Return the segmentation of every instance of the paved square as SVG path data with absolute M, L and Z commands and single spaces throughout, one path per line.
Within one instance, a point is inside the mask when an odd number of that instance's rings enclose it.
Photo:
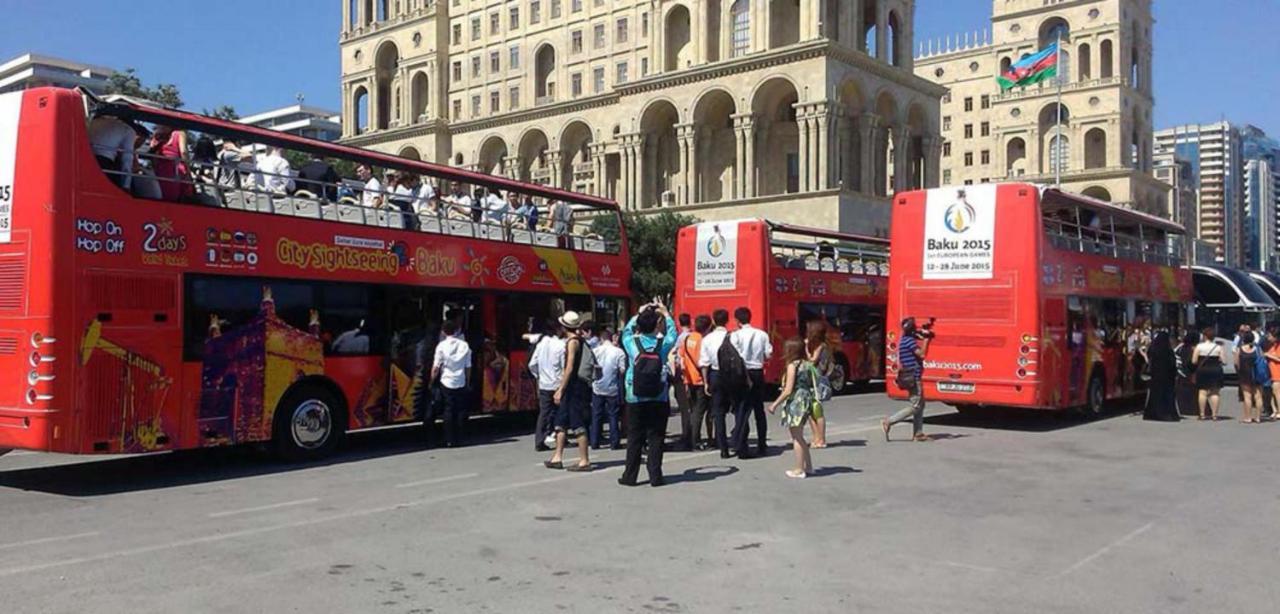
M 1235 422 L 1156 424 L 1122 412 L 1093 423 L 1017 413 L 970 420 L 937 406 L 926 428 L 938 439 L 927 444 L 908 443 L 909 425 L 900 425 L 894 443 L 884 443 L 876 420 L 897 405 L 878 393 L 841 398 L 828 409 L 832 448 L 813 452 L 818 475 L 802 482 L 782 476 L 791 459 L 776 421 L 769 424 L 775 456 L 747 461 L 722 461 L 716 453 L 668 453 L 666 488 L 619 487 L 621 452 L 598 452 L 599 471 L 585 476 L 544 469 L 520 421 L 480 420 L 475 426 L 486 443 L 461 449 L 422 451 L 411 428 L 358 435 L 339 459 L 313 466 L 276 465 L 246 449 L 106 460 L 14 453 L 0 460 L 0 589 L 9 612 L 246 611 L 347 612 L 757 612 L 794 608 L 806 612 L 1268 612 L 1278 603 L 1280 491 L 1274 470 L 1280 425 L 1245 426 Z M 1234 398 L 1223 413 L 1235 415 Z

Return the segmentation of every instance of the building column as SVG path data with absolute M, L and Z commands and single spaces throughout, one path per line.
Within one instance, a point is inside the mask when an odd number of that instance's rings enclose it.
M 561 152 L 548 149 L 544 154 L 547 167 L 550 173 L 550 177 L 547 185 L 556 188 L 563 188 L 562 183 L 562 170 L 561 165 L 562 157 Z
M 816 25 L 815 6 L 819 0 L 799 0 L 799 41 L 805 41 L 812 40 L 815 36 Z
M 799 192 L 807 192 L 811 190 L 811 172 L 814 160 L 812 155 L 811 142 L 811 118 L 808 106 L 798 102 L 795 106 L 799 141 L 798 159 L 799 175 Z
M 342 3 L 342 23 L 344 32 L 352 29 L 352 17 L 350 9 L 351 7 L 349 0 L 344 0 Z
M 881 156 L 877 154 L 880 128 L 880 118 L 872 114 L 863 114 L 858 122 L 859 142 L 861 151 L 858 162 L 860 167 L 861 183 L 860 191 L 867 195 L 875 195 L 877 191 L 875 187 L 875 181 L 878 176 Z
M 754 115 L 750 113 L 733 114 L 735 130 L 738 142 L 738 154 L 735 160 L 735 182 L 736 198 L 742 199 L 754 197 L 756 189 L 755 183 L 756 179 L 754 155 L 755 151 L 755 122 Z
M 630 138 L 625 136 L 621 138 L 620 155 L 620 174 L 619 199 L 624 209 L 634 209 L 634 205 L 632 201 L 630 185 L 631 181 L 631 153 L 629 144 Z
M 731 198 L 738 199 L 745 198 L 745 178 L 746 168 L 745 164 L 746 154 L 745 132 L 742 126 L 744 114 L 736 114 L 732 116 L 735 146 L 735 160 L 732 183 Z
M 693 202 L 692 196 L 695 180 L 695 168 L 693 164 L 694 156 L 696 125 L 691 124 L 676 124 L 681 170 L 677 183 L 676 198 L 677 204 L 683 205 Z
M 911 178 L 911 168 L 910 143 L 912 136 L 909 128 L 903 126 L 897 128 L 894 132 L 894 175 L 893 188 L 895 192 L 910 190 Z
M 876 9 L 876 58 L 888 62 L 888 38 L 887 34 L 888 20 L 888 11 L 885 1 L 877 2 Z
M 832 105 L 824 102 L 817 105 L 814 121 L 816 125 L 815 132 L 818 141 L 816 146 L 818 165 L 817 169 L 816 190 L 825 190 L 832 187 L 832 175 L 831 162 L 833 158 L 831 147 L 832 140 L 831 129 L 833 124 Z
M 357 9 L 355 18 L 357 27 L 363 27 L 366 23 L 368 17 L 365 10 L 365 2 L 362 0 L 357 2 Z
M 932 188 L 940 187 L 940 165 L 942 144 L 943 140 L 941 136 L 937 135 L 930 135 L 923 138 L 924 156 L 925 160 L 924 165 L 923 187 L 927 189 Z

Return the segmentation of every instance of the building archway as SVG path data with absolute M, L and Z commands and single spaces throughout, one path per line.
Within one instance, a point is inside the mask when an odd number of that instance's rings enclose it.
M 518 149 L 519 163 L 519 180 L 526 182 L 547 183 L 549 178 L 543 171 L 550 168 L 545 154 L 549 148 L 549 142 L 544 132 L 539 129 L 531 129 L 522 136 Z
M 887 49 L 888 54 L 887 63 L 894 66 L 900 66 L 904 65 L 903 56 L 902 26 L 897 11 L 890 11 L 886 21 Z
M 419 152 L 414 146 L 407 146 L 402 148 L 398 154 L 399 157 L 414 161 L 421 161 L 421 157 Z
M 1086 43 L 1081 43 L 1077 49 L 1078 81 L 1084 82 L 1092 79 L 1092 53 L 1091 46 Z
M 1101 128 L 1091 128 L 1085 135 L 1085 169 L 1105 168 L 1107 164 L 1107 138 L 1106 131 Z
M 534 88 L 537 101 L 543 103 L 555 100 L 555 94 L 556 50 L 551 44 L 545 44 L 538 49 L 535 55 L 535 81 Z
M 643 136 L 641 143 L 640 186 L 637 203 L 639 208 L 650 208 L 661 203 L 665 194 L 675 192 L 675 180 L 681 171 L 681 165 L 675 125 L 679 122 L 679 115 L 675 106 L 668 100 L 658 100 L 649 104 L 640 115 L 640 130 Z
M 878 34 L 878 19 L 877 0 L 865 0 L 863 4 L 863 31 L 859 42 L 862 46 L 862 50 L 870 56 L 884 61 L 885 58 L 879 56 L 880 51 L 877 44 Z
M 397 46 L 391 41 L 385 41 L 379 46 L 375 55 L 375 92 L 376 108 L 374 112 L 377 129 L 387 129 L 392 125 L 395 93 L 396 75 L 400 57 Z
M 695 181 L 690 198 L 691 202 L 719 202 L 733 197 L 737 162 L 736 157 L 736 141 L 732 116 L 737 112 L 734 97 L 723 89 L 717 89 L 704 93 L 695 104 L 693 114 L 693 123 L 697 128 L 695 146 Z
M 862 88 L 855 80 L 849 79 L 840 85 L 838 92 L 838 101 L 844 117 L 840 127 L 836 149 L 839 157 L 837 166 L 839 170 L 837 179 L 845 190 L 861 191 L 865 165 L 862 160 L 862 137 L 861 124 L 866 107 L 866 103 Z
M 495 135 L 488 138 L 483 142 L 478 152 L 477 161 L 478 171 L 484 173 L 492 175 L 502 175 L 504 164 L 508 155 L 508 146 L 503 138 Z
M 904 170 L 907 180 L 906 185 L 912 189 L 924 189 L 925 185 L 926 168 L 928 161 L 924 145 L 924 137 L 931 132 L 927 116 L 922 106 L 918 104 L 913 104 L 908 108 L 907 123 L 909 131 L 908 141 L 902 145 L 907 147 L 907 158 L 908 168 Z
M 1039 131 L 1041 136 L 1040 151 L 1040 173 L 1045 174 L 1053 174 L 1057 172 L 1064 172 L 1070 169 L 1070 148 L 1069 135 L 1071 124 L 1071 115 L 1067 106 L 1056 103 L 1051 103 L 1043 107 L 1039 115 Z
M 1071 33 L 1069 24 L 1064 18 L 1054 16 L 1041 23 L 1039 30 L 1039 47 L 1043 49 L 1056 42 L 1061 41 L 1065 43 L 1069 42 Z
M 755 168 L 747 168 L 746 172 L 755 174 L 756 194 L 760 196 L 799 192 L 802 160 L 799 145 L 799 127 L 796 119 L 797 89 L 790 80 L 782 77 L 773 77 L 763 83 L 754 93 L 752 107 L 757 123 L 754 152 Z
M 1006 148 L 1006 177 L 1018 177 L 1026 174 L 1027 167 L 1027 148 L 1026 141 L 1020 137 L 1016 137 L 1008 141 Z
M 355 123 L 353 130 L 353 134 L 358 135 L 363 134 L 368 131 L 370 127 L 368 91 L 363 85 L 355 88 L 352 101 L 353 116 Z
M 415 123 L 423 121 L 427 118 L 429 94 L 428 83 L 428 76 L 424 71 L 420 71 L 414 74 L 411 83 L 411 116 L 410 120 Z
M 769 47 L 773 49 L 797 43 L 800 38 L 800 15 L 799 2 L 794 0 L 773 0 L 768 2 L 769 18 Z
M 695 61 L 693 51 L 691 17 L 688 9 L 683 5 L 675 5 L 667 14 L 664 27 L 664 54 L 665 58 L 664 67 L 666 71 L 675 71 L 690 65 Z
M 1110 202 L 1113 200 L 1109 190 L 1101 186 L 1090 186 L 1082 191 L 1082 195 L 1106 202 Z
M 873 132 L 872 161 L 874 170 L 873 179 L 873 196 L 889 196 L 894 192 L 894 170 L 893 166 L 898 128 L 900 124 L 898 105 L 895 99 L 888 91 L 884 91 L 876 99 L 874 112 L 879 121 L 879 126 Z
M 576 120 L 569 123 L 562 131 L 559 140 L 561 155 L 561 181 L 560 186 L 565 189 L 580 192 L 590 192 L 591 183 L 587 180 L 576 181 L 578 167 L 584 167 L 589 170 L 589 164 L 592 160 L 590 147 L 593 140 L 593 132 L 587 124 L 580 120 Z

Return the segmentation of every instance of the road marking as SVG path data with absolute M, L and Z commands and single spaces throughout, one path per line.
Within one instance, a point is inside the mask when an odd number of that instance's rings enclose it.
M 1107 545 L 1076 563 L 1059 574 L 1059 577 L 1068 575 L 1111 551 L 1116 548 L 1121 546 L 1149 530 L 1154 526 L 1155 522 L 1152 521 Z
M 346 512 L 247 529 L 109 552 L 30 565 L 0 569 L 0 578 L 77 565 L 102 562 L 187 547 L 220 542 L 278 531 L 336 522 L 418 507 L 444 503 L 466 498 L 543 485 L 569 480 L 611 473 L 620 467 L 615 466 L 596 470 L 586 475 L 564 472 L 545 478 L 489 487 L 389 505 Z M 718 449 L 703 452 L 682 454 L 669 460 L 676 462 L 717 454 Z M 881 428 L 877 425 L 855 429 L 832 431 L 830 435 L 841 435 L 873 430 Z
M 476 473 L 469 473 L 460 475 L 423 480 L 399 484 L 395 485 L 395 488 L 407 488 L 430 485 L 458 480 L 474 478 L 480 475 Z
M 100 535 L 99 531 L 62 536 L 56 536 L 36 539 L 0 545 L 0 550 L 10 549 L 43 544 L 75 540 Z
M 218 518 L 249 513 L 271 510 L 319 502 L 319 498 L 309 498 L 305 499 L 292 501 L 235 510 L 216 512 L 208 514 L 208 518 Z

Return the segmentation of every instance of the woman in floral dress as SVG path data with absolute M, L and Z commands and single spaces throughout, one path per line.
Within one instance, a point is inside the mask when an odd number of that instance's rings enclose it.
M 818 402 L 816 392 L 817 373 L 813 363 L 806 359 L 805 344 L 802 339 L 796 338 L 787 341 L 784 346 L 784 360 L 786 367 L 781 394 L 769 408 L 770 413 L 776 413 L 781 408 L 782 424 L 788 428 L 792 438 L 797 464 L 796 468 L 786 472 L 787 477 L 802 479 L 812 472 L 812 465 L 809 446 L 804 437 L 805 426 L 813 410 L 814 405 Z

